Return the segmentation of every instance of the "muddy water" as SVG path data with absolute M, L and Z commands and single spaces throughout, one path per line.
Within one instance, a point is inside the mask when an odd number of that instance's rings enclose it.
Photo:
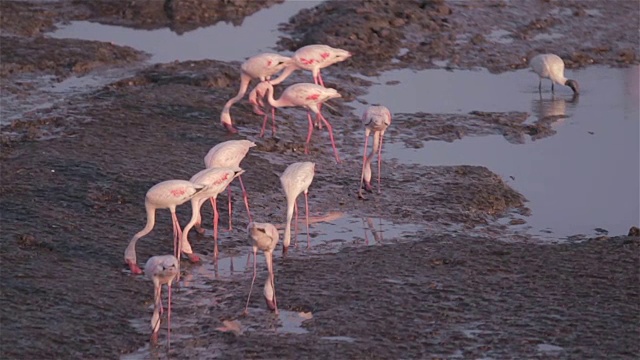
M 544 239 L 557 239 L 579 234 L 591 235 L 624 233 L 639 217 L 639 158 L 637 135 L 639 131 L 638 92 L 639 66 L 624 69 L 595 67 L 567 72 L 566 76 L 578 80 L 581 87 L 581 95 L 574 99 L 570 89 L 556 85 L 555 95 L 550 92 L 548 81 L 543 82 L 543 92 L 539 95 L 537 75 L 525 70 L 496 75 L 483 71 L 459 71 L 429 70 L 416 73 L 409 70 L 390 71 L 378 78 L 367 78 L 380 83 L 373 86 L 363 100 L 373 103 L 383 103 L 395 113 L 467 113 L 473 111 L 492 111 L 499 112 L 518 111 L 530 113 L 527 123 L 548 119 L 555 133 L 549 137 L 528 140 L 522 144 L 511 144 L 501 136 L 464 137 L 455 142 L 428 141 L 419 149 L 411 149 L 389 136 L 384 154 L 404 163 L 417 163 L 425 165 L 456 165 L 467 164 L 482 165 L 499 174 L 512 186 L 528 199 L 532 215 L 525 218 L 530 233 Z M 391 126 L 402 127 L 401 121 Z
M 274 52 L 273 48 L 281 33 L 277 30 L 278 24 L 285 22 L 301 10 L 311 8 L 317 5 L 323 1 L 289 1 L 274 5 L 245 18 L 240 26 L 222 22 L 212 26 L 201 28 L 182 34 L 178 34 L 166 28 L 155 30 L 137 30 L 118 26 L 106 25 L 85 21 L 75 21 L 63 27 L 48 35 L 55 38 L 71 38 L 109 42 L 119 45 L 128 46 L 150 53 L 152 63 L 163 63 L 178 61 L 212 59 L 224 61 L 239 61 L 262 52 Z M 228 43 L 233 38 L 233 47 Z

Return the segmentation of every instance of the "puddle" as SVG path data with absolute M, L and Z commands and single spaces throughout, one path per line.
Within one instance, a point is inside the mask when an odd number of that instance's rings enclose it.
M 128 46 L 151 54 L 150 63 L 164 63 L 177 61 L 212 59 L 224 61 L 240 61 L 262 52 L 273 52 L 273 47 L 281 34 L 277 29 L 279 24 L 287 22 L 289 18 L 303 9 L 312 8 L 323 1 L 297 0 L 288 0 L 281 4 L 276 4 L 270 7 L 259 11 L 245 18 L 242 22 L 242 26 L 235 26 L 229 23 L 221 22 L 209 27 L 199 28 L 180 35 L 167 28 L 152 30 L 141 30 L 128 28 L 120 26 L 106 25 L 84 21 L 75 21 L 67 25 L 59 25 L 59 29 L 46 35 L 56 38 L 69 38 L 109 42 L 123 46 Z M 243 46 L 228 46 L 231 38 L 238 44 Z
M 318 223 L 310 226 L 311 240 L 311 252 L 332 252 L 339 251 L 342 246 L 357 245 L 363 245 L 368 246 L 388 243 L 392 240 L 396 242 L 404 236 L 409 237 L 422 229 L 417 225 L 401 225 L 390 222 L 381 218 L 369 217 L 362 218 L 349 216 L 345 216 L 334 220 L 329 223 Z M 298 228 L 298 235 L 299 249 L 303 250 L 306 249 L 306 230 L 303 223 Z
M 540 40 L 549 41 L 559 39 L 564 37 L 564 35 L 556 33 L 543 33 L 535 36 L 530 40 L 535 41 L 542 41 Z
M 426 165 L 482 165 L 497 173 L 530 201 L 527 205 L 532 211 L 532 216 L 526 218 L 531 234 L 560 239 L 576 234 L 598 235 L 594 228 L 606 229 L 610 235 L 626 234 L 630 226 L 637 224 L 640 213 L 638 204 L 639 194 L 639 156 L 638 148 L 639 118 L 639 66 L 623 69 L 592 67 L 581 70 L 568 71 L 567 76 L 579 81 L 582 93 L 576 102 L 571 102 L 571 89 L 558 86 L 555 97 L 550 92 L 550 83 L 545 81 L 541 99 L 538 93 L 538 80 L 535 74 L 527 70 L 494 75 L 486 71 L 460 71 L 428 70 L 417 72 L 406 70 L 389 71 L 376 78 L 368 78 L 378 83 L 363 99 L 371 103 L 380 103 L 389 107 L 393 113 L 467 113 L 474 110 L 495 112 L 524 111 L 532 114 L 533 121 L 548 115 L 567 115 L 552 125 L 557 134 L 533 141 L 528 138 L 525 144 L 511 144 L 501 136 L 467 137 L 452 143 L 433 141 L 427 142 L 422 149 L 408 149 L 390 137 L 384 148 L 388 155 L 406 163 L 416 163 Z M 390 81 L 401 81 L 396 86 L 384 85 Z M 365 105 L 355 104 L 359 113 Z M 403 126 L 395 122 L 392 126 Z
M 351 337 L 345 336 L 326 336 L 324 337 L 320 337 L 320 339 L 324 340 L 333 341 L 346 342 L 351 343 L 355 342 L 355 339 Z
M 309 320 L 307 317 L 301 315 L 300 313 L 286 310 L 279 309 L 278 319 L 280 320 L 281 326 L 278 327 L 276 331 L 279 333 L 290 334 L 305 334 L 309 331 L 303 328 L 302 327 L 303 322 Z
M 74 21 L 67 24 L 57 24 L 58 30 L 44 35 L 54 38 L 67 38 L 110 42 L 118 45 L 129 46 L 151 54 L 150 63 L 158 63 L 191 60 L 213 59 L 227 61 L 241 61 L 258 53 L 270 51 L 282 33 L 278 30 L 278 26 L 303 9 L 312 8 L 323 2 L 312 0 L 288 0 L 283 3 L 261 10 L 244 19 L 241 26 L 235 26 L 229 23 L 221 22 L 215 25 L 198 29 L 179 35 L 166 28 L 154 30 L 140 30 L 85 21 Z M 81 77 L 71 77 L 59 83 L 52 76 L 34 78 L 16 79 L 31 84 L 34 88 L 27 100 L 21 96 L 4 96 L 0 108 L 0 125 L 6 125 L 15 120 L 23 118 L 31 112 L 51 108 L 66 101 L 68 97 L 84 94 L 133 74 L 135 69 L 112 69 L 104 71 L 95 71 Z M 243 46 L 228 46 L 228 38 L 232 38 Z
M 13 121 L 21 118 L 30 112 L 51 108 L 59 104 L 65 103 L 68 97 L 85 93 L 92 91 L 122 78 L 133 74 L 135 69 L 110 69 L 96 71 L 81 77 L 72 76 L 58 83 L 54 76 L 42 76 L 34 77 L 30 74 L 17 78 L 16 81 L 28 83 L 37 90 L 30 93 L 28 98 L 24 98 L 24 94 L 3 94 L 0 109 L 0 125 L 5 125 L 9 124 Z

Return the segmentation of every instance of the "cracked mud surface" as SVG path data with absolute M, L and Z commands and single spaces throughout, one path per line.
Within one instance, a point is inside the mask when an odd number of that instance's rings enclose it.
M 248 317 L 240 317 L 250 282 L 249 274 L 227 278 L 201 276 L 175 293 L 172 358 L 391 358 L 400 356 L 408 358 L 633 358 L 638 351 L 640 240 L 636 237 L 602 237 L 577 244 L 541 245 L 529 242 L 501 243 L 508 228 L 497 221 L 528 212 L 526 199 L 488 169 L 480 166 L 411 166 L 384 160 L 381 194 L 367 194 L 367 201 L 357 201 L 362 134 L 359 116 L 349 104 L 372 84 L 351 75 L 352 68 L 366 74 L 396 67 L 433 67 L 432 60 L 444 59 L 453 68 L 484 66 L 495 72 L 524 66 L 522 58 L 542 44 L 532 38 L 541 33 L 560 32 L 569 40 L 562 48 L 546 48 L 568 57 L 568 67 L 637 63 L 637 31 L 625 31 L 638 20 L 627 3 L 616 7 L 593 1 L 531 2 L 522 9 L 498 0 L 467 8 L 459 2 L 394 2 L 379 11 L 358 2 L 326 2 L 311 12 L 303 11 L 286 27 L 293 39 L 280 42 L 286 49 L 318 41 L 372 55 L 369 59 L 353 59 L 322 71 L 328 86 L 337 88 L 344 98 L 322 111 L 333 124 L 343 164 L 335 165 L 326 131 L 314 131 L 310 156 L 303 154 L 306 114 L 300 108 L 277 111 L 277 137 L 258 138 L 261 119 L 244 100 L 231 109 L 241 134 L 229 137 L 218 124 L 219 110 L 237 90 L 239 62 L 195 61 L 143 66 L 145 55 L 133 49 L 99 42 L 52 39 L 40 36 L 61 21 L 84 19 L 139 28 L 169 27 L 180 32 L 224 20 L 235 21 L 273 2 L 234 2 L 218 17 L 186 5 L 193 2 L 169 1 L 174 15 L 169 21 L 167 8 L 157 9 L 145 2 L 39 2 L 2 2 L 2 90 L 28 98 L 30 82 L 16 80 L 45 74 L 60 79 L 104 68 L 126 68 L 133 73 L 91 93 L 27 114 L 2 129 L 0 203 L 2 210 L 2 261 L 5 272 L 2 290 L 2 358 L 114 358 L 134 351 L 146 344 L 152 284 L 145 278 L 129 276 L 122 263 L 122 253 L 130 237 L 144 226 L 143 196 L 149 187 L 162 180 L 188 178 L 202 168 L 202 159 L 210 147 L 224 140 L 246 138 L 257 143 L 242 164 L 253 213 L 262 221 L 284 223 L 284 202 L 277 176 L 293 161 L 315 161 L 318 169 L 308 199 L 314 215 L 338 211 L 357 217 L 375 216 L 399 224 L 422 224 L 427 229 L 402 239 L 388 238 L 382 246 L 349 247 L 328 255 L 293 249 L 287 258 L 275 255 L 278 302 L 283 310 L 314 314 L 302 326 L 308 334 L 273 334 L 278 320 L 266 312 L 260 293 L 265 274 L 261 268 Z M 552 117 L 525 124 L 526 113 L 472 113 L 466 114 L 393 114 L 404 124 L 403 131 L 391 126 L 387 136 L 410 147 L 422 147 L 425 140 L 455 141 L 466 136 L 502 135 L 510 142 L 554 135 Z M 248 220 L 240 201 L 240 189 L 234 184 L 234 231 L 221 234 L 221 252 L 243 259 L 249 247 L 243 229 Z M 171 252 L 169 212 L 161 209 L 154 231 L 138 243 L 138 259 Z M 195 251 L 207 258 L 204 265 L 184 265 L 185 277 L 207 270 L 213 248 L 212 239 L 193 233 L 189 236 Z M 578 36 L 587 27 L 600 25 L 604 16 L 619 17 L 614 26 L 600 29 L 590 45 Z M 241 337 L 215 330 L 223 320 L 237 319 L 245 330 Z M 342 34 L 346 10 L 360 12 L 365 22 L 353 21 L 353 38 Z M 488 41 L 493 23 L 511 32 L 509 45 Z M 220 196 L 221 225 L 227 223 L 227 202 Z M 296 73 L 286 82 L 309 81 L 309 73 Z M 191 214 L 187 206 L 177 210 L 182 225 Z M 210 206 L 203 207 L 205 226 L 210 227 Z M 540 4 L 553 7 L 545 17 L 538 13 Z M 131 20 L 142 13 L 149 17 L 145 24 Z M 322 16 L 327 21 L 322 25 L 306 26 Z M 469 236 L 480 227 L 488 229 L 481 236 Z M 326 340 L 333 336 L 348 337 L 354 341 Z M 162 347 L 151 352 L 160 357 L 167 356 Z M 401 47 L 411 50 L 392 61 Z M 596 50 L 607 40 L 611 50 Z M 138 330 L 130 321 L 144 323 Z M 229 9 L 247 10 L 238 15 Z

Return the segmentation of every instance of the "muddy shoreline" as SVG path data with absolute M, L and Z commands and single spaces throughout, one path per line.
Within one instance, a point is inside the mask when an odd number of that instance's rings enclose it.
M 564 1 L 531 1 L 519 8 L 500 0 L 471 5 L 441 1 L 392 2 L 387 8 L 374 3 L 328 1 L 282 25 L 288 36 L 280 41 L 279 48 L 290 50 L 304 44 L 322 42 L 365 54 L 322 72 L 329 86 L 336 87 L 345 99 L 326 112 L 336 123 L 336 138 L 343 164 L 333 162 L 326 132 L 315 132 L 310 156 L 302 154 L 305 130 L 297 126 L 305 111 L 294 109 L 281 110 L 277 137 L 258 138 L 260 119 L 244 101 L 232 108 L 241 134 L 229 137 L 218 124 L 219 109 L 237 90 L 239 62 L 191 61 L 145 66 L 147 55 L 134 49 L 100 42 L 43 37 L 61 21 L 86 20 L 145 29 L 168 27 L 178 33 L 224 21 L 241 22 L 244 17 L 279 1 L 230 1 L 223 10 L 203 0 L 157 2 L 65 1 L 52 2 L 0 1 L 2 17 L 0 71 L 2 95 L 28 99 L 38 92 L 35 78 L 51 75 L 51 84 L 98 70 L 142 67 L 123 78 L 87 95 L 72 97 L 50 108 L 29 112 L 2 128 L 0 201 L 3 276 L 1 322 L 2 358 L 77 358 L 114 359 L 143 347 L 149 338 L 131 325 L 131 319 L 147 319 L 152 287 L 146 278 L 129 276 L 121 259 L 127 240 L 144 225 L 143 197 L 148 188 L 161 180 L 187 178 L 199 170 L 206 150 L 223 140 L 247 138 L 257 143 L 243 163 L 253 212 L 266 222 L 283 223 L 284 204 L 277 177 L 291 161 L 316 161 L 318 170 L 309 196 L 313 214 L 341 211 L 356 217 L 377 216 L 399 224 L 428 224 L 428 230 L 403 239 L 388 238 L 382 246 L 352 246 L 332 254 L 310 255 L 296 249 L 289 258 L 276 257 L 278 292 L 283 309 L 314 314 L 302 327 L 310 332 L 302 335 L 274 335 L 260 296 L 253 296 L 251 316 L 239 317 L 248 289 L 248 278 L 207 281 L 207 290 L 195 291 L 187 286 L 176 295 L 176 333 L 184 337 L 174 345 L 169 356 L 185 358 L 387 358 L 401 356 L 409 358 L 632 358 L 639 353 L 640 237 L 603 236 L 577 244 L 543 245 L 508 235 L 508 226 L 497 221 L 528 214 L 526 199 L 490 170 L 479 166 L 410 166 L 386 161 L 382 194 L 356 200 L 362 130 L 350 103 L 371 85 L 352 73 L 370 75 L 394 68 L 487 68 L 494 73 L 525 67 L 527 55 L 543 48 L 544 34 L 561 33 L 565 37 L 543 49 L 564 56 L 570 69 L 595 64 L 614 66 L 638 65 L 638 14 L 632 2 Z M 500 134 L 513 144 L 529 138 L 555 135 L 548 123 L 524 124 L 524 113 L 475 113 L 452 116 L 444 114 L 397 114 L 405 130 L 391 128 L 389 134 L 411 146 L 413 139 L 452 141 L 461 137 Z M 171 252 L 169 212 L 159 211 L 155 230 L 138 244 L 138 259 Z M 236 204 L 233 231 L 222 235 L 222 255 L 247 252 L 246 213 Z M 249 329 L 241 336 L 216 331 L 222 320 L 236 319 Z M 195 251 L 209 257 L 213 247 L 211 238 L 191 234 Z M 491 36 L 495 22 L 510 33 L 502 43 Z M 354 11 L 361 15 L 345 35 L 344 15 Z M 286 82 L 308 81 L 307 73 L 291 76 Z M 188 208 L 177 209 L 182 224 L 190 215 Z M 226 223 L 226 201 L 220 201 L 221 223 Z M 345 336 L 355 341 L 327 341 L 326 336 Z M 211 297 L 213 303 L 193 304 L 193 298 Z M 587 27 L 599 35 L 584 41 Z M 186 275 L 203 265 L 186 265 Z M 239 204 L 239 189 L 234 187 L 234 201 Z

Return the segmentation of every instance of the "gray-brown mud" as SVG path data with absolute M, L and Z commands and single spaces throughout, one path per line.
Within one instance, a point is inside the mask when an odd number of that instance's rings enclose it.
M 383 70 L 408 67 L 418 69 L 438 67 L 433 61 L 446 61 L 448 68 L 484 67 L 493 72 L 499 72 L 527 67 L 529 56 L 541 53 L 555 53 L 563 58 L 568 69 L 592 64 L 621 65 L 637 63 L 639 59 L 637 22 L 639 3 L 632 1 L 617 1 L 611 4 L 596 0 L 562 1 L 526 1 L 515 3 L 503 0 L 445 2 L 440 0 L 400 1 L 344 1 L 334 0 L 325 2 L 312 10 L 302 11 L 281 28 L 292 35 L 280 40 L 280 47 L 291 51 L 308 44 L 323 43 L 363 54 L 342 65 L 371 76 Z
M 638 15 L 627 2 L 532 2 L 523 7 L 504 2 L 473 3 L 423 2 L 425 13 L 417 13 L 420 2 L 393 2 L 374 11 L 372 5 L 363 5 L 365 22 L 353 21 L 355 40 L 345 35 L 341 7 L 355 7 L 359 2 L 330 2 L 296 18 L 301 24 L 321 17 L 337 28 L 323 39 L 318 29 L 289 43 L 292 48 L 307 43 L 322 42 L 373 55 L 371 60 L 354 59 L 322 72 L 328 86 L 337 87 L 344 99 L 323 110 L 333 124 L 343 164 L 334 164 L 326 131 L 315 131 L 310 155 L 303 155 L 305 112 L 297 108 L 278 111 L 278 136 L 258 138 L 260 119 L 243 100 L 231 110 L 241 134 L 227 136 L 217 122 L 223 103 L 237 91 L 239 62 L 197 61 L 149 66 L 90 95 L 72 98 L 51 108 L 32 112 L 2 129 L 2 177 L 0 193 L 3 282 L 1 304 L 2 359 L 115 358 L 145 346 L 152 284 L 144 277 L 131 277 L 123 266 L 123 251 L 129 238 L 144 225 L 143 195 L 153 184 L 168 179 L 185 179 L 201 169 L 206 150 L 223 140 L 247 138 L 258 144 L 242 163 L 255 219 L 283 224 L 284 204 L 277 177 L 290 162 L 308 160 L 317 162 L 317 173 L 309 195 L 312 214 L 340 211 L 357 216 L 377 216 L 401 224 L 427 224 L 440 230 L 416 234 L 410 239 L 389 239 L 382 245 L 308 257 L 293 249 L 289 258 L 276 257 L 277 300 L 283 310 L 311 312 L 314 318 L 303 323 L 308 333 L 275 335 L 260 295 L 264 274 L 261 270 L 248 317 L 240 317 L 250 277 L 206 281 L 203 289 L 185 287 L 175 295 L 175 325 L 171 356 L 181 358 L 577 358 L 632 358 L 639 353 L 639 237 L 603 237 L 578 244 L 543 246 L 525 242 L 509 244 L 498 242 L 507 227 L 496 222 L 514 213 L 527 214 L 526 199 L 486 168 L 475 166 L 410 166 L 385 161 L 382 194 L 368 194 L 366 202 L 357 200 L 362 129 L 349 104 L 371 84 L 350 75 L 352 68 L 365 72 L 366 61 L 374 72 L 394 66 L 425 66 L 433 59 L 447 59 L 454 67 L 483 66 L 500 71 L 522 66 L 521 57 L 538 48 L 513 38 L 513 49 L 487 42 L 456 44 L 457 35 L 480 39 L 489 23 L 499 23 L 525 39 L 543 30 L 530 23 L 539 17 L 530 7 L 544 5 L 578 12 L 546 25 L 571 40 L 559 54 L 583 53 L 595 62 L 612 65 L 637 62 L 638 44 L 624 30 L 637 23 Z M 68 76 L 101 67 L 139 66 L 143 53 L 105 43 L 43 38 L 41 34 L 62 20 L 87 19 L 143 28 L 171 25 L 167 19 L 136 22 L 135 14 L 163 13 L 146 2 L 2 2 L 2 66 L 24 74 Z M 516 143 L 527 136 L 554 135 L 546 123 L 526 124 L 522 113 L 474 113 L 463 115 L 397 114 L 405 126 L 403 133 L 393 127 L 387 132 L 412 146 L 411 136 L 450 141 L 460 137 L 499 134 Z M 138 243 L 139 263 L 152 255 L 171 253 L 169 213 L 159 210 L 155 230 Z M 222 254 L 248 250 L 244 228 L 248 219 L 240 203 L 239 189 L 235 186 L 234 231 L 221 235 Z M 594 23 L 606 23 L 591 10 L 621 19 L 608 21 L 619 42 L 610 41 L 611 51 L 593 51 L 600 44 L 587 45 L 580 31 Z M 455 225 L 468 232 L 479 226 L 492 226 L 491 236 L 477 237 L 441 231 Z M 238 319 L 246 331 L 240 336 L 216 331 L 222 320 Z M 210 257 L 212 238 L 190 235 L 195 251 Z M 194 8 L 184 8 L 186 22 L 196 27 L 212 24 L 214 16 L 190 16 Z M 396 25 L 374 36 L 386 38 L 379 47 L 364 35 L 390 20 Z M 381 49 L 389 43 L 410 49 L 399 65 L 391 62 L 397 51 Z M 2 71 L 2 88 L 16 87 L 14 74 Z M 216 19 L 238 20 L 237 10 L 229 10 Z M 242 2 L 248 14 L 260 8 L 256 2 Z M 188 207 L 177 210 L 182 225 L 190 215 Z M 220 199 L 221 224 L 226 224 L 226 202 Z M 619 52 L 630 46 L 632 57 L 621 62 Z M 309 73 L 299 73 L 287 81 L 309 80 Z M 129 320 L 145 319 L 140 333 Z M 202 265 L 187 265 L 185 279 Z M 478 25 L 462 24 L 462 17 L 474 18 Z M 588 65 L 589 61 L 573 60 L 569 66 Z M 347 337 L 345 341 L 322 339 L 333 336 Z M 204 217 L 206 227 L 210 212 L 207 204 Z M 505 58 L 487 62 L 504 51 Z M 191 303 L 209 296 L 212 302 Z M 601 37 L 613 36 L 608 26 Z M 165 349 L 155 349 L 164 358 Z

